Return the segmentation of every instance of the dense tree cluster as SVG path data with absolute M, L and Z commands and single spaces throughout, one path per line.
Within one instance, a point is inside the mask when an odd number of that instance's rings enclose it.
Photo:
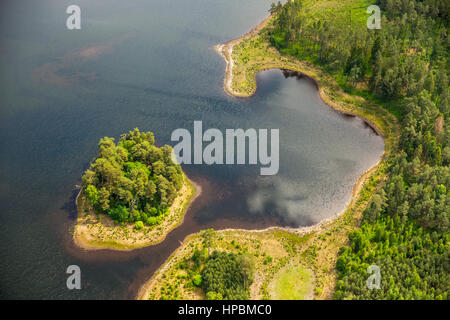
M 208 300 L 244 300 L 249 298 L 249 288 L 254 279 L 255 267 L 254 261 L 248 253 L 243 252 L 237 253 L 214 250 L 210 253 L 211 249 L 215 247 L 217 237 L 217 233 L 212 228 L 201 232 L 202 243 L 202 247 L 195 247 L 191 257 L 186 257 L 177 267 L 185 271 L 189 280 L 184 287 L 194 286 L 202 288 Z M 169 299 L 178 296 L 177 291 L 168 293 L 166 289 L 160 293 L 163 299 Z
M 349 20 L 346 12 L 335 12 L 323 20 L 305 10 L 299 0 L 281 5 L 272 5 L 270 11 L 276 14 L 274 27 L 270 34 L 270 40 L 280 51 L 317 64 L 323 67 L 335 77 L 344 89 L 380 102 L 396 115 L 402 123 L 402 129 L 398 154 L 389 161 L 388 178 L 365 211 L 361 229 L 350 233 L 350 247 L 342 248 L 337 265 L 339 273 L 335 297 L 341 299 L 449 299 L 450 265 L 449 250 L 450 186 L 450 127 L 447 120 L 449 113 L 448 55 L 450 42 L 448 36 L 449 8 L 447 0 L 381 0 L 376 3 L 382 8 L 382 29 L 370 30 L 365 27 L 366 16 L 360 22 L 356 19 Z M 381 290 L 368 290 L 366 284 L 367 275 L 366 270 L 371 263 L 381 267 Z M 368 89 L 364 92 L 355 89 L 357 83 L 364 83 Z
M 115 222 L 136 222 L 136 228 L 142 228 L 144 224 L 155 225 L 161 222 L 168 212 L 168 208 L 172 203 L 183 184 L 183 175 L 181 167 L 172 161 L 172 150 L 170 146 L 156 147 L 153 132 L 140 132 L 137 128 L 121 136 L 120 140 L 116 146 L 113 138 L 106 137 L 101 139 L 98 145 L 98 154 L 82 178 L 83 191 L 90 204 L 96 212 L 108 214 Z
M 229 253 L 214 250 L 207 260 L 201 273 L 202 279 L 202 287 L 206 295 L 207 299 L 222 300 L 220 299 L 233 300 L 245 300 L 249 298 L 249 287 L 253 281 L 254 271 L 254 267 L 250 258 L 248 255 Z
M 341 275 L 336 287 L 335 298 L 341 299 L 448 299 L 449 267 L 448 237 L 443 237 L 437 232 L 428 232 L 409 219 L 403 223 L 398 215 L 393 218 L 383 215 L 374 222 L 363 224 L 361 229 L 350 233 L 351 247 L 342 248 L 337 263 L 337 268 Z M 381 280 L 381 289 L 368 290 L 366 283 L 369 276 L 366 271 L 370 265 L 376 265 L 380 268 Z

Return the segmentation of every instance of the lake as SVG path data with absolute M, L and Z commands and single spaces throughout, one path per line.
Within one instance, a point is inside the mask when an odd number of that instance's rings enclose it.
M 242 99 L 229 96 L 223 90 L 225 62 L 213 49 L 214 45 L 239 37 L 264 19 L 272 0 L 223 0 L 119 1 L 115 0 L 77 1 L 81 9 L 81 30 L 68 30 L 65 25 L 69 1 L 52 0 L 28 1 L 2 1 L 0 24 L 1 151 L 0 166 L 0 298 L 67 299 L 116 299 L 133 298 L 139 288 L 189 234 L 210 227 L 259 229 L 274 225 L 287 226 L 309 226 L 341 212 L 349 201 L 353 185 L 361 174 L 378 162 L 384 150 L 383 140 L 359 118 L 341 115 L 322 102 L 314 85 L 309 79 L 285 74 L 280 70 L 267 70 L 257 75 L 258 90 L 254 97 Z M 274 128 L 280 131 L 280 170 L 275 176 L 259 176 L 259 165 L 184 165 L 184 169 L 190 178 L 202 186 L 203 192 L 190 208 L 182 225 L 170 233 L 162 244 L 126 253 L 107 250 L 85 252 L 74 246 L 70 232 L 76 217 L 74 199 L 81 176 L 96 155 L 98 139 L 105 136 L 116 137 L 134 128 L 154 132 L 158 145 L 169 144 L 172 131 L 178 128 L 192 129 L 194 120 L 202 120 L 204 128 L 217 128 L 224 132 L 228 128 Z M 68 290 L 66 268 L 73 264 L 81 266 L 82 290 Z

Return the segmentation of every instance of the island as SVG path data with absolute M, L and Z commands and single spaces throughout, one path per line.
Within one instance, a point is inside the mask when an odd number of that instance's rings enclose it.
M 339 214 L 314 226 L 303 228 L 287 228 L 273 227 L 263 230 L 208 230 L 190 235 L 142 287 L 137 299 L 445 299 L 449 297 L 447 284 L 449 279 L 447 268 L 449 237 L 450 126 L 445 120 L 448 115 L 448 8 L 443 1 L 411 1 L 407 9 L 399 2 L 387 0 L 377 1 L 383 13 L 381 30 L 367 27 L 368 11 L 376 1 L 357 0 L 334 1 L 310 0 L 294 0 L 271 5 L 269 17 L 241 38 L 214 47 L 226 62 L 224 90 L 234 97 L 249 97 L 256 92 L 256 74 L 260 71 L 273 68 L 294 71 L 313 80 L 323 101 L 339 112 L 360 117 L 385 139 L 385 151 L 380 162 L 361 176 L 355 185 L 347 208 Z M 383 278 L 380 285 L 370 276 L 379 267 Z M 231 278 L 226 273 L 237 265 L 244 270 Z M 223 268 L 216 264 L 223 260 Z
M 76 200 L 78 211 L 78 216 L 73 235 L 74 240 L 77 245 L 85 249 L 103 249 L 128 250 L 156 244 L 164 240 L 169 232 L 182 223 L 184 215 L 195 195 L 199 191 L 183 172 L 181 167 L 174 159 L 172 148 L 167 145 L 160 147 L 155 146 L 155 139 L 152 132 L 140 132 L 137 128 L 121 136 L 119 142 L 115 143 L 113 138 L 105 137 L 99 140 L 97 156 L 82 177 L 82 186 Z

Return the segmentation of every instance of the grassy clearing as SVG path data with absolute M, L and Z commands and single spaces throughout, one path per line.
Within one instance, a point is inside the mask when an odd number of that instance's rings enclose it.
M 275 300 L 305 300 L 312 296 L 313 284 L 312 285 L 313 277 L 312 272 L 306 268 L 302 266 L 292 267 L 288 266 L 277 275 L 273 282 L 271 290 L 271 297 Z
M 331 19 L 337 19 L 344 23 L 361 24 L 365 24 L 368 16 L 366 12 L 367 7 L 377 2 L 373 0 L 329 0 L 325 1 L 321 0 L 307 0 L 302 2 L 304 10 L 304 15 L 306 15 L 310 18 L 319 19 L 323 21 L 328 21 Z

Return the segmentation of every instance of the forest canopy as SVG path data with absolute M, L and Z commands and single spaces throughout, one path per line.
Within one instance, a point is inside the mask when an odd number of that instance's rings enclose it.
M 337 299 L 446 299 L 450 297 L 448 284 L 450 280 L 449 235 L 450 203 L 450 144 L 448 63 L 449 41 L 449 9 L 448 0 L 388 0 L 370 1 L 381 8 L 381 29 L 369 30 L 366 26 L 368 1 L 348 1 L 341 5 L 323 1 L 327 5 L 326 18 L 324 9 L 315 11 L 306 5 L 309 1 L 294 0 L 283 4 L 273 4 L 269 11 L 275 15 L 273 28 L 269 32 L 270 42 L 281 52 L 318 65 L 334 77 L 342 88 L 349 93 L 360 95 L 381 105 L 397 116 L 402 128 L 398 149 L 393 157 L 387 161 L 387 180 L 379 191 L 375 194 L 364 215 L 361 228 L 349 234 L 350 247 L 342 247 L 337 263 L 338 279 L 335 294 Z M 365 284 L 367 267 L 372 264 L 379 265 L 382 277 L 380 290 L 368 290 Z
M 99 140 L 97 156 L 85 173 L 82 178 L 82 188 L 87 200 L 95 212 L 107 214 L 117 223 L 136 222 L 136 227 L 142 228 L 144 224 L 152 226 L 160 223 L 168 213 L 168 209 L 176 197 L 184 182 L 184 177 L 181 166 L 172 161 L 172 148 L 167 145 L 160 147 L 155 146 L 155 140 L 152 132 L 140 132 L 137 128 L 121 136 L 119 141 L 116 145 L 113 138 L 105 137 Z
M 208 300 L 245 300 L 249 298 L 249 287 L 253 281 L 254 273 L 254 267 L 250 257 L 244 254 L 227 253 L 215 250 L 208 258 L 201 273 L 202 279 L 202 287 Z

